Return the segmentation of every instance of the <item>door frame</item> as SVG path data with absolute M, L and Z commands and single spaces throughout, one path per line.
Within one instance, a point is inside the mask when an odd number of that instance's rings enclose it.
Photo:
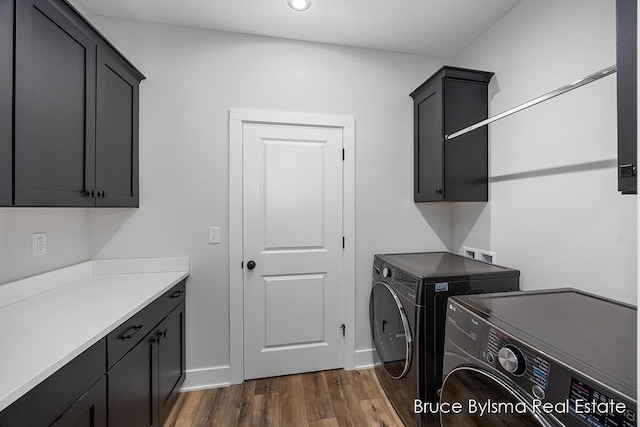
M 345 152 L 343 164 L 343 208 L 342 223 L 345 246 L 342 252 L 342 279 L 344 303 L 344 322 L 346 329 L 343 351 L 344 369 L 349 370 L 355 369 L 355 138 L 355 118 L 351 116 L 230 108 L 229 113 L 229 264 L 230 330 L 229 375 L 231 384 L 241 384 L 244 380 L 244 349 L 243 345 L 244 317 L 244 275 L 241 266 L 243 259 L 243 226 L 242 219 L 243 207 L 242 203 L 243 195 L 243 124 L 250 123 L 330 127 L 342 129 L 343 145 Z

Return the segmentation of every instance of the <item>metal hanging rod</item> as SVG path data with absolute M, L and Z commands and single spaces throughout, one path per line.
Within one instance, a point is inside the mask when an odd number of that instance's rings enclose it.
M 546 94 L 518 106 L 508 110 L 458 131 L 449 135 L 445 135 L 444 139 L 445 141 L 450 140 L 496 121 L 520 111 L 542 102 L 592 82 L 616 72 L 616 65 L 614 65 L 583 78 L 575 82 L 566 85 Z

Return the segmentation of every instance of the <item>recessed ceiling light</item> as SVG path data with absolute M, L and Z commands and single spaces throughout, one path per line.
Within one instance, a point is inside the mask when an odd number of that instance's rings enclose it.
M 303 11 L 309 8 L 311 4 L 311 0 L 287 0 L 290 7 L 295 10 L 298 11 Z

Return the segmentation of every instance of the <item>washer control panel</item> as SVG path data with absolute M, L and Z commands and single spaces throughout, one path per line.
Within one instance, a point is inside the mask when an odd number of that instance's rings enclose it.
M 497 369 L 503 371 L 508 375 L 526 391 L 537 398 L 545 396 L 545 391 L 549 384 L 549 379 L 551 367 L 549 360 L 521 345 L 496 328 L 490 328 L 482 357 L 491 365 Z
M 454 296 L 448 302 L 444 365 L 445 374 L 459 365 L 461 360 L 466 360 L 482 369 L 498 374 L 528 400 L 538 412 L 551 414 L 565 426 L 615 427 L 637 427 L 637 406 L 636 395 L 614 385 L 602 383 L 581 370 L 572 358 L 561 358 L 562 354 L 521 332 L 508 333 L 490 317 L 473 313 L 456 301 Z

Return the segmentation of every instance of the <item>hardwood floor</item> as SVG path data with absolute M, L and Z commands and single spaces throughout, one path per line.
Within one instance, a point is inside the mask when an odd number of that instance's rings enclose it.
M 356 371 L 335 370 L 247 381 L 242 384 L 228 387 L 181 393 L 164 426 L 168 427 L 177 426 L 212 426 L 233 427 L 237 426 L 324 427 L 347 426 L 363 427 L 376 426 L 399 427 L 403 425 L 382 390 L 372 369 Z

